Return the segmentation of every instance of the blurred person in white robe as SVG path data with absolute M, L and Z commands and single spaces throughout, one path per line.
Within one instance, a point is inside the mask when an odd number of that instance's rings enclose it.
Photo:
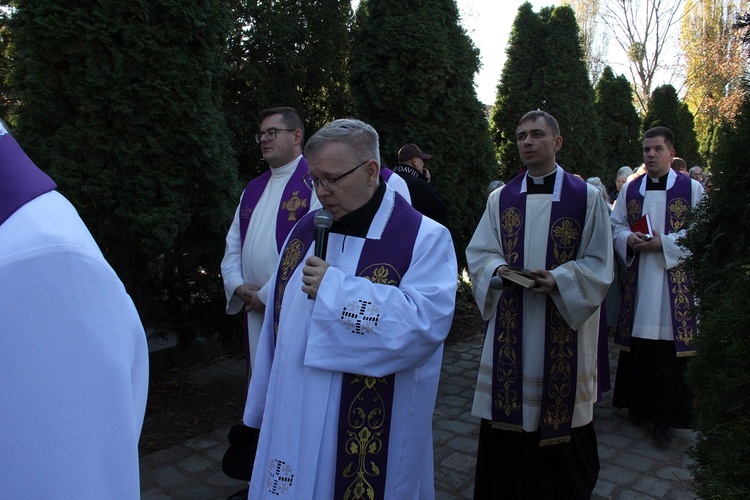
M 0 121 L 0 360 L 0 497 L 16 499 L 27 498 L 94 499 L 111 498 L 134 499 L 140 498 L 138 443 L 143 422 L 148 388 L 148 351 L 145 333 L 132 301 L 72 205 L 55 190 L 55 183 L 32 163 Z

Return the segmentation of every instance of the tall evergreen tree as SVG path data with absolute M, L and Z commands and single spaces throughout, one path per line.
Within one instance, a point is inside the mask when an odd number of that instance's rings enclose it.
M 259 148 L 253 138 L 258 126 L 260 109 L 277 106 L 293 106 L 304 116 L 308 136 L 330 120 L 350 115 L 351 103 L 346 78 L 350 44 L 350 25 L 352 14 L 351 0 L 231 0 L 236 25 L 229 40 L 228 116 L 243 177 L 252 177 L 267 167 L 260 159 Z
M 714 189 L 708 193 L 690 228 L 684 244 L 693 252 L 686 263 L 693 276 L 693 287 L 697 300 L 697 316 L 699 328 L 697 338 L 697 353 L 688 366 L 687 379 L 695 395 L 694 427 L 698 432 L 698 442 L 690 449 L 695 477 L 695 491 L 701 499 L 750 499 L 750 362 L 750 309 L 746 306 L 750 300 L 750 225 L 750 172 L 747 168 L 747 138 L 750 134 L 750 93 L 746 97 L 735 124 L 724 124 L 719 131 L 715 164 L 712 169 Z
M 405 143 L 416 143 L 433 156 L 428 165 L 437 188 L 449 205 L 447 226 L 451 229 L 459 258 L 463 260 L 464 249 L 474 230 L 484 207 L 486 185 L 497 170 L 483 108 L 476 95 L 473 78 L 479 66 L 478 52 L 459 23 L 457 7 L 454 0 L 365 0 L 360 3 L 357 15 L 351 67 L 351 86 L 356 110 L 360 118 L 372 124 L 380 135 L 382 155 L 390 165 L 395 163 L 398 149 Z
M 157 320 L 153 310 L 168 301 L 161 313 L 168 311 L 184 323 L 184 311 L 221 295 L 221 283 L 217 273 L 226 229 L 236 202 L 237 190 L 235 163 L 232 157 L 220 99 L 223 64 L 220 56 L 225 45 L 227 4 L 224 0 L 134 0 L 128 3 L 93 0 L 83 3 L 54 0 L 19 0 L 11 23 L 14 52 L 13 86 L 19 97 L 17 137 L 32 158 L 58 182 L 59 190 L 73 202 L 135 301 L 145 322 Z
M 515 128 L 519 119 L 525 112 L 539 108 L 555 116 L 560 124 L 564 144 L 558 155 L 558 162 L 568 170 L 584 177 L 593 176 L 604 177 L 606 172 L 601 149 L 598 121 L 594 107 L 594 92 L 589 80 L 580 42 L 574 13 L 570 7 L 544 8 L 536 15 L 528 2 L 519 8 L 507 49 L 508 57 L 501 76 L 496 103 L 491 117 L 495 142 L 505 178 L 510 177 L 521 167 L 515 144 Z
M 0 0 L 0 118 L 7 121 L 12 102 L 12 97 L 10 89 L 8 85 L 9 73 L 9 29 L 8 24 L 10 17 L 10 9 L 12 2 L 9 0 Z
M 608 184 L 613 184 L 615 175 L 620 166 L 627 165 L 634 168 L 642 162 L 642 150 L 640 138 L 640 119 L 633 104 L 633 93 L 630 83 L 624 75 L 615 76 L 611 68 L 606 66 L 595 88 L 596 96 L 595 107 L 599 121 L 604 161 L 610 174 L 602 180 Z
M 642 130 L 644 131 L 655 126 L 665 126 L 671 129 L 674 135 L 676 156 L 684 159 L 687 163 L 689 168 L 693 165 L 701 165 L 702 161 L 699 152 L 699 148 L 694 126 L 694 119 L 686 104 L 681 102 L 674 87 L 670 85 L 661 85 L 654 90 L 649 101 L 649 109 L 643 120 Z

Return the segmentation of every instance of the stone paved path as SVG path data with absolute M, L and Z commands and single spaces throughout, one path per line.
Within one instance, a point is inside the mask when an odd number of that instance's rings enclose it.
M 624 410 L 611 408 L 611 390 L 595 408 L 595 423 L 601 463 L 600 475 L 592 498 L 626 500 L 668 499 L 679 500 L 696 498 L 690 490 L 691 476 L 685 451 L 697 438 L 691 430 L 673 430 L 671 444 L 661 444 L 651 440 L 651 427 L 634 425 Z M 479 420 L 469 414 L 481 345 L 481 335 L 446 346 L 436 407 L 433 419 L 436 499 L 472 499 Z M 209 434 L 186 442 L 182 445 L 141 457 L 141 482 L 142 498 L 146 500 L 167 499 L 224 499 L 244 486 L 242 482 L 227 478 L 221 471 L 221 459 L 226 448 L 227 429 L 219 429 Z M 245 363 L 241 360 L 225 360 L 192 375 L 196 377 L 209 377 L 229 373 L 242 373 Z M 613 381 L 616 368 L 616 350 L 610 348 L 610 364 Z

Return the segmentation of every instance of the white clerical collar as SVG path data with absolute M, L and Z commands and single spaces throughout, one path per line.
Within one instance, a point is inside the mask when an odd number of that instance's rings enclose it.
M 548 174 L 538 177 L 534 177 L 526 173 L 524 181 L 521 187 L 521 193 L 527 193 L 527 184 L 529 178 L 536 184 L 544 183 L 544 178 L 556 174 L 555 183 L 553 194 L 553 201 L 559 201 L 562 185 L 564 173 L 563 169 L 558 165 L 556 163 L 556 169 Z
M 300 154 L 299 156 L 289 163 L 281 167 L 275 168 L 270 169 L 271 171 L 272 178 L 278 178 L 291 176 L 297 168 L 298 164 L 302 157 Z
M 679 175 L 672 169 L 670 168 L 667 178 L 666 186 L 666 190 L 670 189 L 674 186 L 676 179 L 676 175 Z M 639 187 L 639 192 L 641 196 L 645 196 L 646 190 L 646 184 L 650 178 L 652 182 L 658 182 L 658 178 L 657 180 L 651 179 L 647 174 L 642 176 L 641 183 Z M 683 175 L 685 174 L 678 174 Z

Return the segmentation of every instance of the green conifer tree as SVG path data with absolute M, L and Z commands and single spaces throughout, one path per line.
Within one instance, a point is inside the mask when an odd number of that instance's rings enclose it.
M 358 117 L 373 125 L 380 135 L 381 154 L 388 164 L 395 165 L 398 150 L 404 143 L 415 143 L 434 156 L 427 164 L 433 175 L 433 182 L 449 206 L 447 225 L 452 232 L 459 259 L 464 260 L 464 251 L 485 205 L 487 184 L 498 171 L 482 106 L 474 89 L 473 78 L 479 66 L 478 52 L 459 23 L 458 12 L 454 0 L 364 0 L 360 4 L 357 14 L 350 75 L 352 95 Z
M 611 68 L 606 66 L 595 88 L 596 96 L 596 110 L 600 125 L 600 133 L 603 150 L 604 161 L 609 175 L 602 179 L 605 184 L 612 185 L 617 171 L 622 165 L 627 165 L 634 169 L 642 162 L 642 149 L 640 137 L 640 119 L 633 104 L 633 95 L 631 85 L 624 75 L 615 76 Z
M 258 113 L 263 109 L 278 106 L 290 106 L 296 108 L 304 118 L 308 137 L 327 122 L 351 114 L 351 102 L 347 85 L 347 68 L 350 44 L 350 26 L 352 12 L 350 0 L 232 0 L 235 27 L 230 38 L 228 89 L 228 119 L 233 132 L 242 176 L 246 181 L 267 168 L 260 158 L 259 147 L 253 139 L 259 123 Z
M 689 110 L 687 104 L 681 102 L 674 87 L 670 85 L 663 85 L 656 88 L 652 93 L 647 114 L 643 119 L 642 130 L 645 131 L 655 126 L 665 126 L 671 129 L 674 135 L 676 156 L 686 160 L 689 169 L 692 165 L 701 165 L 702 161 L 699 152 L 699 147 L 694 127 L 693 115 Z
M 135 0 L 128 2 L 93 0 L 83 3 L 54 0 L 19 0 L 11 23 L 14 52 L 13 87 L 19 97 L 17 137 L 31 157 L 58 182 L 59 190 L 72 201 L 131 294 L 145 322 L 152 324 L 167 311 L 184 324 L 184 313 L 223 294 L 217 271 L 228 223 L 237 201 L 236 170 L 221 109 L 222 55 L 227 28 L 227 6 L 224 0 Z
M 694 427 L 699 433 L 698 441 L 690 451 L 695 479 L 695 491 L 701 499 L 748 499 L 750 495 L 750 310 L 747 305 L 750 301 L 750 206 L 750 171 L 747 167 L 747 138 L 750 134 L 750 94 L 746 94 L 745 102 L 734 125 L 725 124 L 720 127 L 713 176 L 713 190 L 706 195 L 684 242 L 692 254 L 686 263 L 693 276 L 693 289 L 697 299 L 696 313 L 698 321 L 697 354 L 688 364 L 687 379 L 695 395 Z
M 594 107 L 594 94 L 583 57 L 575 15 L 570 6 L 544 8 L 536 15 L 528 2 L 519 8 L 507 49 L 508 56 L 502 73 L 496 102 L 491 119 L 497 151 L 506 178 L 512 176 L 521 165 L 515 144 L 515 129 L 518 121 L 525 112 L 539 108 L 555 116 L 559 122 L 564 143 L 558 155 L 558 162 L 569 171 L 585 177 L 594 176 L 604 177 L 606 172 L 601 149 L 598 121 Z

